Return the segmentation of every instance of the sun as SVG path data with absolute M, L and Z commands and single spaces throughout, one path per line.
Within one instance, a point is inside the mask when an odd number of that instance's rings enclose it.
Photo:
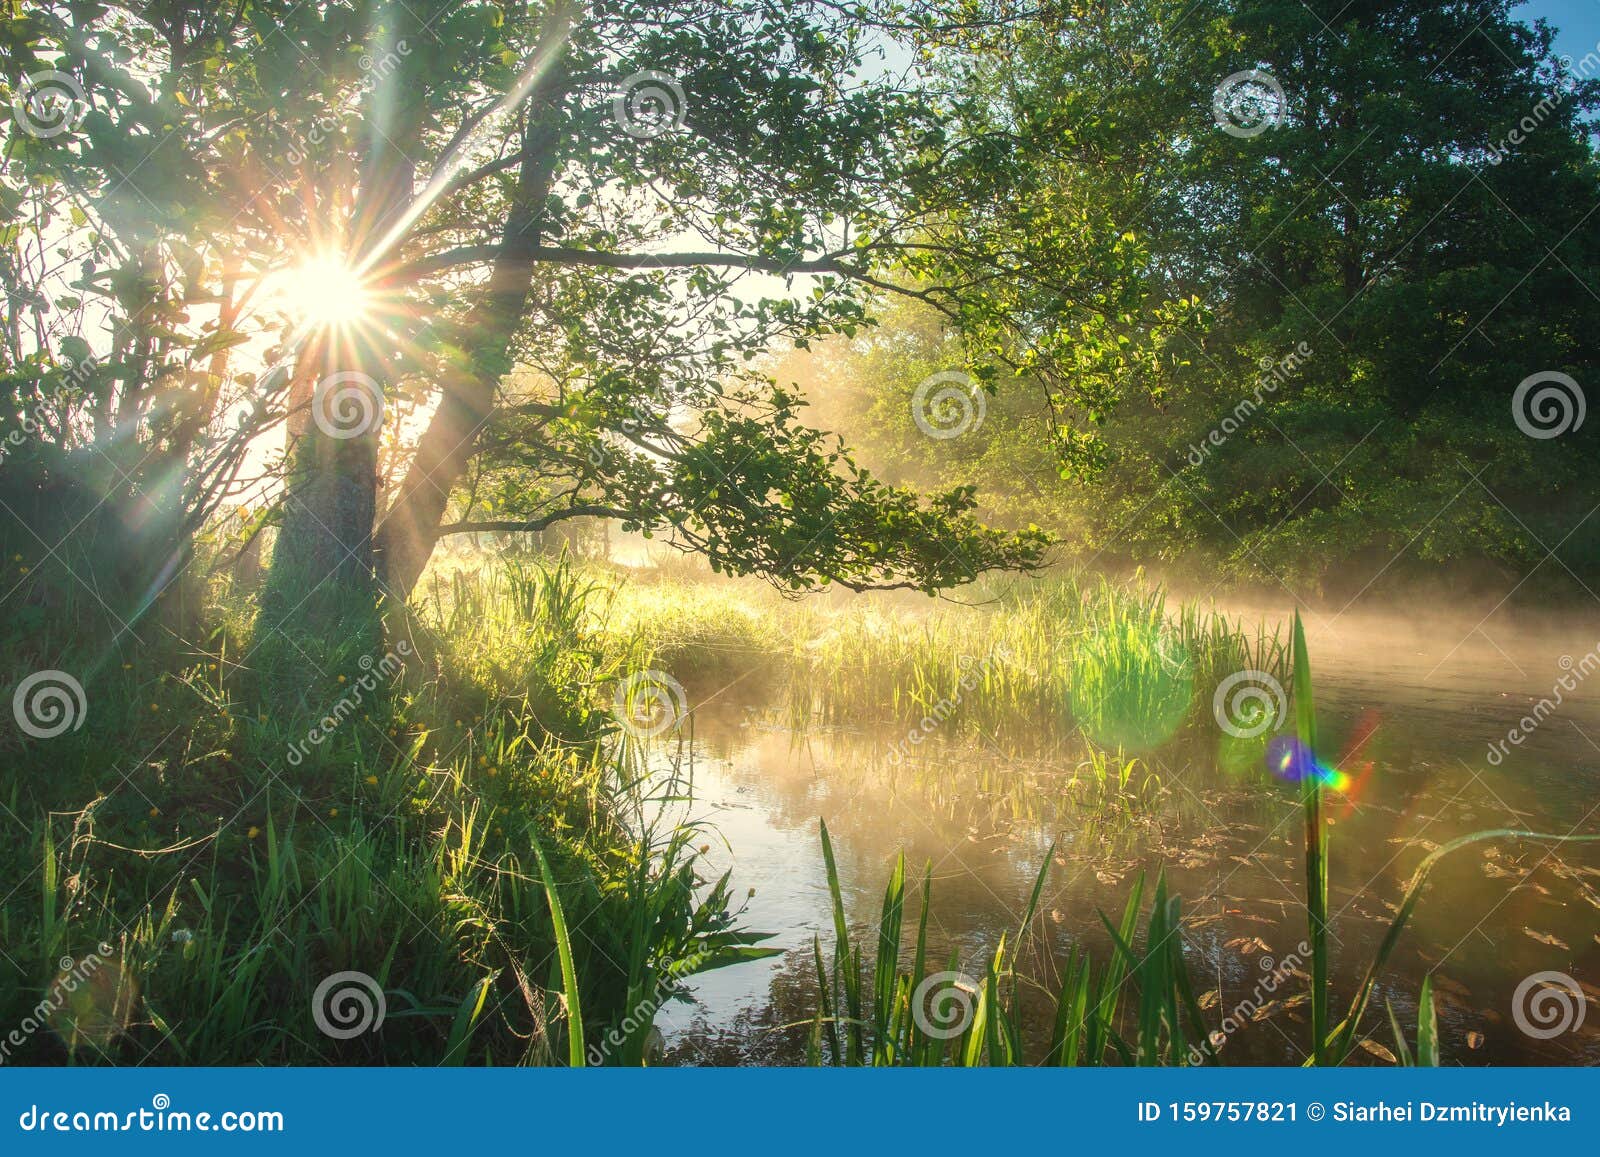
M 276 308 L 292 317 L 298 325 L 307 328 L 340 328 L 354 326 L 369 319 L 373 305 L 372 293 L 366 282 L 350 265 L 335 255 L 315 255 L 276 275 L 272 280 L 270 295 Z

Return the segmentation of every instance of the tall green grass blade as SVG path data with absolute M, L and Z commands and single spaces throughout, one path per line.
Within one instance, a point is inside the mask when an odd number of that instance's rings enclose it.
M 825 822 L 820 822 L 820 833 L 828 882 L 831 898 L 837 945 L 835 967 L 845 998 L 845 1011 L 848 1017 L 845 1034 L 847 1045 L 846 1063 L 854 1065 L 861 1064 L 864 1052 L 862 1033 L 863 1025 L 860 978 L 859 955 L 852 945 L 844 907 L 841 884 L 831 840 Z
M 1399 1064 L 1403 1067 L 1413 1067 L 1415 1063 L 1403 1028 L 1391 1002 L 1386 1001 L 1385 1006 L 1389 1022 L 1395 1043 L 1395 1051 Z
M 469 1039 L 481 1016 L 494 979 L 493 975 L 483 977 L 471 987 L 458 1008 L 448 1040 L 444 1058 L 441 1064 L 445 1066 L 459 1066 L 464 1064 Z
M 1292 632 L 1293 662 L 1293 691 L 1297 738 L 1301 747 L 1296 757 L 1304 762 L 1298 769 L 1304 819 L 1305 862 L 1308 927 L 1311 950 L 1311 980 L 1312 1064 L 1327 1064 L 1328 999 L 1330 966 L 1327 923 L 1328 901 L 1327 834 L 1321 818 L 1322 782 L 1316 771 L 1317 731 L 1310 665 L 1301 616 L 1296 610 Z
M 892 1064 L 896 1052 L 891 1023 L 895 1008 L 904 901 L 904 853 L 898 855 L 885 892 L 879 927 L 878 952 L 874 970 L 874 1006 L 872 1012 L 874 1065 Z
M 550 867 L 539 840 L 529 833 L 540 868 L 555 935 L 569 1024 L 568 1057 L 570 1066 L 575 1068 L 584 1067 L 585 1061 L 583 1023 L 579 988 L 564 911 Z
M 922 885 L 917 937 L 911 973 L 907 980 L 908 996 L 907 1050 L 912 1064 L 920 1065 L 931 1063 L 935 1043 L 927 1038 L 923 1032 L 916 1009 L 911 1006 L 926 973 L 927 932 L 930 908 L 932 865 L 930 861 L 926 863 Z
M 1437 1016 L 1433 995 L 1433 978 L 1430 972 L 1424 977 L 1419 998 L 1419 1015 L 1417 1047 L 1417 1064 L 1422 1067 L 1439 1067 L 1440 1055 Z

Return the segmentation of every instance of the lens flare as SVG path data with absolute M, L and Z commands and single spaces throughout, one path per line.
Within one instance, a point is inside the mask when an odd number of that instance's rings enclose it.
M 1269 769 L 1279 778 L 1291 783 L 1298 783 L 1313 780 L 1322 786 L 1336 792 L 1345 792 L 1351 787 L 1352 778 L 1343 771 L 1320 762 L 1308 748 L 1293 736 L 1278 735 L 1269 742 L 1266 756 Z

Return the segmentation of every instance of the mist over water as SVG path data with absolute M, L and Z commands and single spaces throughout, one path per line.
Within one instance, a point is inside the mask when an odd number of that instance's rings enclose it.
M 1306 1052 L 1302 941 L 1306 936 L 1300 814 L 1294 790 L 1259 769 L 1223 771 L 1218 751 L 1194 735 L 1144 758 L 1162 783 L 1159 798 L 1130 817 L 1092 817 L 1060 805 L 1077 759 L 1066 751 L 1020 760 L 971 744 L 928 744 L 909 763 L 887 758 L 905 728 L 791 730 L 753 702 L 697 715 L 690 753 L 698 812 L 716 822 L 738 883 L 756 888 L 746 921 L 789 951 L 780 959 L 698 979 L 695 1006 L 671 1005 L 659 1017 L 674 1063 L 802 1061 L 814 989 L 813 935 L 829 953 L 832 935 L 827 884 L 818 852 L 817 817 L 834 833 L 850 918 L 860 934 L 871 934 L 894 853 L 904 848 L 910 881 L 933 865 L 932 952 L 978 975 L 1002 933 L 1014 938 L 1034 880 L 1050 849 L 1055 859 L 1025 957 L 1030 972 L 1044 980 L 1073 944 L 1110 948 L 1096 911 L 1119 914 L 1136 873 L 1162 871 L 1186 905 L 1185 951 L 1205 1005 L 1219 1018 L 1242 1003 L 1248 1013 L 1223 1046 L 1228 1063 L 1300 1063 Z M 1565 834 L 1600 831 L 1600 677 L 1596 622 L 1535 613 L 1437 607 L 1415 612 L 1397 604 L 1304 614 L 1321 726 L 1321 757 L 1352 775 L 1350 792 L 1328 795 L 1336 1010 L 1353 995 L 1415 867 L 1428 852 L 1463 834 L 1497 827 Z M 1496 840 L 1456 851 L 1437 868 L 1377 993 L 1409 1024 L 1422 976 L 1432 971 L 1446 1056 L 1466 1063 L 1559 1064 L 1600 1062 L 1600 1023 L 1538 1041 L 1516 1029 L 1512 1002 L 1524 978 L 1551 969 L 1573 974 L 1592 999 L 1600 996 L 1600 859 L 1593 847 Z M 1283 623 L 1282 609 L 1240 600 L 1219 606 L 1243 622 Z M 1380 1064 L 1392 1042 L 1384 1028 L 1356 1058 Z M 1282 966 L 1290 978 L 1263 993 L 1261 977 Z M 1029 1020 L 1045 1033 L 1049 1008 Z

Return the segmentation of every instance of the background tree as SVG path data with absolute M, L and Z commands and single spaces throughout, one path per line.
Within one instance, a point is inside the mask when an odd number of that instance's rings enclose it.
M 1357 589 L 1399 556 L 1389 574 L 1487 561 L 1514 580 L 1555 555 L 1580 576 L 1596 555 L 1591 524 L 1565 536 L 1596 503 L 1587 426 L 1550 440 L 1525 437 L 1513 417 L 1512 397 L 1523 378 L 1547 369 L 1593 379 L 1600 289 L 1592 214 L 1600 203 L 1591 138 L 1596 64 L 1553 59 L 1550 32 L 1511 19 L 1508 4 L 1350 4 L 1331 25 L 1300 4 L 1230 3 L 1059 6 L 1037 23 L 997 26 L 962 42 L 957 79 L 973 116 L 1001 128 L 1032 121 L 1059 126 L 1056 181 L 1107 212 L 1145 251 L 1145 291 L 1158 300 L 1199 299 L 1202 308 L 1171 330 L 1161 374 L 1117 373 L 1102 405 L 1054 406 L 1022 395 L 982 431 L 934 454 L 907 429 L 898 367 L 884 380 L 884 362 L 938 350 L 944 336 L 913 321 L 900 342 L 886 332 L 852 372 L 878 397 L 867 460 L 909 460 L 930 483 L 992 479 L 990 512 L 1007 521 L 1037 520 L 1065 531 L 1088 559 L 1220 565 L 1231 578 L 1331 580 Z M 1269 73 L 1283 97 L 1262 89 L 1266 117 L 1223 128 L 1213 101 L 1225 78 L 1251 70 Z M 1086 452 L 1055 482 L 1039 436 L 1052 422 L 1069 424 Z M 1303 345 L 1311 351 L 1286 376 L 1273 370 Z M 1221 446 L 1206 442 L 1228 420 Z

